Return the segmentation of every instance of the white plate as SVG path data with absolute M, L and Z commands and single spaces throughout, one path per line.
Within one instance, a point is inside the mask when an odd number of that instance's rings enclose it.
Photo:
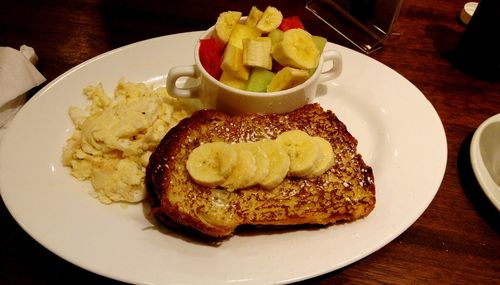
M 367 218 L 351 223 L 314 230 L 301 230 L 269 234 L 236 236 L 216 247 L 194 242 L 175 235 L 155 230 L 145 217 L 141 206 L 120 207 L 102 205 L 88 195 L 89 184 L 78 182 L 60 162 L 62 147 L 74 128 L 66 112 L 70 105 L 86 106 L 87 102 L 81 92 L 86 85 L 102 82 L 110 93 L 120 78 L 162 84 L 169 67 L 194 63 L 193 50 L 200 31 L 151 39 L 117 49 L 92 59 L 68 71 L 46 86 L 25 105 L 11 123 L 0 147 L 0 185 L 2 197 L 8 209 L 23 229 L 41 244 L 59 256 L 83 268 L 108 277 L 136 284 L 212 284 L 233 283 L 250 284 L 283 283 L 302 280 L 332 271 L 352 263 L 381 248 L 402 233 L 423 213 L 434 197 L 443 178 L 447 156 L 447 148 L 444 130 L 436 111 L 417 88 L 390 68 L 360 53 L 329 43 L 327 48 L 336 48 L 343 54 L 345 65 L 343 73 L 336 81 L 321 85 L 319 102 L 326 108 L 332 109 L 359 141 L 359 149 L 367 163 L 373 167 L 376 182 L 377 202 L 375 209 Z

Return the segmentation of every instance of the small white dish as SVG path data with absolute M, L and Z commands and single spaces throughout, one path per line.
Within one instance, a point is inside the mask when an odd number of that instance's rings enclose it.
M 321 55 L 317 69 L 305 82 L 289 89 L 273 92 L 255 92 L 243 90 L 228 86 L 212 76 L 206 71 L 201 62 L 200 55 L 200 42 L 198 39 L 194 51 L 194 65 L 185 65 L 175 66 L 170 69 L 166 81 L 167 92 L 174 97 L 183 98 L 194 98 L 199 99 L 205 108 L 214 109 L 232 114 L 249 113 L 259 113 L 263 114 L 276 113 L 284 113 L 292 111 L 314 101 L 318 93 L 316 92 L 319 84 L 327 82 L 340 76 L 342 72 L 342 54 L 338 51 L 333 49 L 325 50 Z M 188 78 L 197 83 L 188 87 L 178 87 L 177 82 L 185 79 Z M 213 26 L 201 35 L 200 39 L 206 39 L 211 38 L 216 26 Z M 246 17 L 242 17 L 241 23 L 246 22 Z M 324 64 L 330 68 L 323 70 Z
M 487 196 L 500 212 L 500 113 L 491 117 L 482 123 L 475 132 L 472 139 L 470 149 L 470 155 L 472 167 L 475 175 L 481 187 Z

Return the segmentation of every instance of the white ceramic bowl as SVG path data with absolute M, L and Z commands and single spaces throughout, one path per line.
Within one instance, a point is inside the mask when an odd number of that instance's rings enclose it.
M 319 64 L 314 74 L 302 84 L 286 90 L 271 93 L 245 91 L 225 85 L 213 77 L 202 67 L 199 56 L 199 40 L 194 51 L 195 64 L 187 66 L 177 66 L 170 69 L 167 78 L 167 90 L 171 96 L 181 98 L 195 98 L 200 99 L 205 108 L 214 109 L 232 114 L 245 113 L 284 113 L 294 110 L 314 101 L 316 94 L 318 84 L 336 78 L 341 74 L 342 68 L 342 58 L 340 52 L 333 50 L 327 50 L 322 53 Z M 212 27 L 201 36 L 202 39 L 211 37 L 215 27 Z M 323 63 L 328 62 L 331 67 L 323 71 Z M 241 21 L 244 22 L 246 18 L 244 16 Z M 184 86 L 178 86 L 184 84 Z
M 472 139 L 470 149 L 470 155 L 472 167 L 475 175 L 481 187 L 487 196 L 500 212 L 500 113 L 489 118 L 480 125 L 475 132 Z

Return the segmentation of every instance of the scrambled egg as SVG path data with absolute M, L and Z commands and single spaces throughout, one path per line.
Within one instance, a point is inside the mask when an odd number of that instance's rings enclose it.
M 145 170 L 152 152 L 170 128 L 176 125 L 180 120 L 189 116 L 198 108 L 189 102 L 174 98 L 168 95 L 165 88 L 154 88 L 142 83 L 132 83 L 121 80 L 116 87 L 113 97 L 108 97 L 105 93 L 102 84 L 86 87 L 83 92 L 92 103 L 84 110 L 76 107 L 70 107 L 69 114 L 75 126 L 75 131 L 63 147 L 62 164 L 71 168 L 71 174 L 81 181 L 90 180 L 94 190 L 91 194 L 101 202 L 107 204 L 115 202 L 139 202 L 145 198 L 146 192 L 144 181 L 145 175 Z

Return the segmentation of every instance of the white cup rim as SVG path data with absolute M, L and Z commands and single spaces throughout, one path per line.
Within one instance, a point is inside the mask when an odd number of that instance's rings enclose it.
M 205 31 L 199 39 L 198 39 L 195 50 L 195 64 L 197 68 L 203 75 L 214 84 L 223 89 L 229 92 L 236 93 L 243 96 L 254 97 L 277 97 L 284 96 L 297 91 L 303 89 L 312 84 L 317 83 L 319 76 L 322 72 L 323 60 L 323 53 L 321 53 L 319 62 L 317 67 L 314 73 L 304 82 L 298 85 L 291 88 L 279 91 L 271 92 L 259 92 L 243 90 L 233 87 L 227 85 L 221 82 L 208 73 L 202 65 L 199 56 L 200 40 L 208 38 L 212 33 L 216 26 L 212 26 L 212 27 Z M 242 21 L 246 19 L 246 17 L 242 17 Z

